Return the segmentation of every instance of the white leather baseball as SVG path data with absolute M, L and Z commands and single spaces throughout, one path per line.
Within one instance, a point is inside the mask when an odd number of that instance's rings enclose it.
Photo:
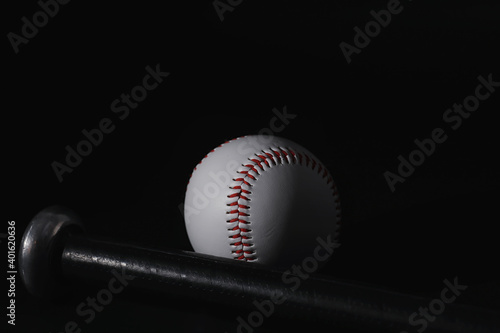
M 206 155 L 193 171 L 186 190 L 184 212 L 187 231 L 191 244 L 196 252 L 247 261 L 252 261 L 267 264 L 279 264 L 298 263 L 304 258 L 312 255 L 318 237 L 337 239 L 340 217 L 340 209 L 338 193 L 333 180 L 325 166 L 308 150 L 289 140 L 273 136 L 253 135 L 231 140 L 219 146 Z

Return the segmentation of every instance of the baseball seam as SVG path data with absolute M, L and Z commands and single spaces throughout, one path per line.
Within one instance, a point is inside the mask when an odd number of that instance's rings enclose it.
M 309 167 L 324 179 L 330 186 L 334 199 L 337 216 L 337 223 L 340 223 L 341 212 L 338 191 L 333 179 L 326 168 L 322 164 L 312 157 L 305 153 L 297 152 L 291 148 L 277 147 L 269 147 L 269 148 L 251 156 L 246 164 L 242 164 L 241 169 L 235 172 L 238 174 L 237 178 L 233 178 L 233 183 L 228 187 L 234 191 L 226 196 L 235 200 L 227 204 L 228 208 L 226 212 L 228 217 L 226 221 L 228 227 L 229 241 L 233 258 L 238 260 L 247 261 L 258 261 L 257 254 L 254 248 L 254 243 L 252 237 L 250 214 L 251 189 L 261 172 L 278 165 L 299 165 Z M 338 227 L 336 233 L 333 237 L 335 241 L 338 237 Z
M 203 157 L 201 161 L 194 167 L 193 172 L 198 169 L 197 168 L 197 167 L 202 164 L 205 159 L 212 153 L 215 152 L 216 149 L 221 147 L 225 145 L 226 144 L 239 139 L 244 137 L 242 136 L 243 137 L 239 137 L 229 140 L 226 141 L 215 148 L 213 149 Z M 191 173 L 190 178 L 191 180 L 192 174 L 192 173 Z M 189 185 L 189 180 L 188 183 Z

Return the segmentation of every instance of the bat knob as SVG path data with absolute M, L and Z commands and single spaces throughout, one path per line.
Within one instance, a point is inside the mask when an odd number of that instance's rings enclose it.
M 70 235 L 77 233 L 83 233 L 84 229 L 79 217 L 70 209 L 60 206 L 52 206 L 44 209 L 37 214 L 30 222 L 22 238 L 19 253 L 19 266 L 21 278 L 28 291 L 32 294 L 40 297 L 53 296 L 52 292 L 62 277 L 60 263 L 61 255 L 65 242 Z

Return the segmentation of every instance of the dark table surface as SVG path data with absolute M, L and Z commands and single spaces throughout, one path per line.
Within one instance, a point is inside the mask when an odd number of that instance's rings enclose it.
M 39 210 L 54 203 L 69 206 L 84 217 L 90 233 L 145 244 L 150 247 L 191 250 L 179 208 L 192 167 L 211 149 L 230 138 L 269 130 L 276 110 L 296 116 L 274 134 L 294 140 L 312 151 L 330 170 L 338 186 L 343 210 L 342 245 L 321 274 L 435 298 L 443 288 L 443 279 L 457 279 L 469 287 L 455 302 L 500 310 L 500 280 L 498 274 L 498 122 L 500 86 L 463 117 L 446 120 L 455 104 L 471 101 L 482 78 L 500 82 L 500 5 L 490 1 L 401 1 L 390 20 L 367 40 L 355 35 L 382 10 L 397 4 L 393 1 L 286 1 L 264 2 L 220 0 L 217 6 L 229 8 L 219 17 L 213 1 L 158 3 L 121 3 L 114 5 L 73 1 L 59 6 L 59 11 L 15 50 L 9 32 L 22 36 L 23 16 L 31 21 L 41 7 L 35 1 L 6 5 L 4 30 L 2 139 L 3 165 L 3 222 L 0 233 L 7 233 L 7 221 L 16 221 L 17 246 L 26 225 Z M 12 332 L 63 332 L 67 321 L 75 321 L 84 332 L 235 332 L 241 311 L 185 300 L 125 290 L 87 325 L 74 309 L 104 286 L 79 286 L 67 300 L 53 303 L 28 296 L 18 275 L 16 282 L 16 326 L 8 325 L 4 313 L 1 326 Z M 54 161 L 64 164 L 67 146 L 75 148 L 85 137 L 82 131 L 95 129 L 107 117 L 114 127 L 81 163 L 58 179 L 53 169 Z M 385 172 L 398 173 L 399 157 L 406 158 L 439 127 L 447 139 L 391 189 Z M 142 83 L 148 67 L 171 73 L 127 113 L 113 108 L 113 102 Z M 277 332 L 299 327 L 272 317 L 258 331 Z M 358 48 L 347 59 L 342 50 L 342 41 Z M 7 244 L 2 238 L 3 270 L 7 276 Z

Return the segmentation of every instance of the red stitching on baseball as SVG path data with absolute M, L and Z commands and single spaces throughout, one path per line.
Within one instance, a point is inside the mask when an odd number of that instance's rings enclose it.
M 314 159 L 307 155 L 293 150 L 289 148 L 275 147 L 274 149 L 270 147 L 271 152 L 262 150 L 260 153 L 254 155 L 259 158 L 248 158 L 253 164 L 242 165 L 248 169 L 236 172 L 243 175 L 232 180 L 241 184 L 230 189 L 238 191 L 227 196 L 234 199 L 236 200 L 226 205 L 233 208 L 226 214 L 237 214 L 236 217 L 227 220 L 226 222 L 231 224 L 238 223 L 227 230 L 232 231 L 237 231 L 237 233 L 228 237 L 236 241 L 230 245 L 234 246 L 241 246 L 241 248 L 233 251 L 236 260 L 252 261 L 257 260 L 255 251 L 247 249 L 253 246 L 252 238 L 249 234 L 252 230 L 246 227 L 252 223 L 248 219 L 250 216 L 249 210 L 251 206 L 240 203 L 239 200 L 251 201 L 250 196 L 252 192 L 241 187 L 244 185 L 248 188 L 252 187 L 251 182 L 257 178 L 248 171 L 253 171 L 256 175 L 261 175 L 256 168 L 257 165 L 262 171 L 265 171 L 264 165 L 269 168 L 277 165 L 281 163 L 305 165 L 313 170 L 318 165 L 317 173 L 325 179 L 330 186 L 336 207 L 338 222 L 340 227 L 341 217 L 340 201 L 338 197 L 338 191 L 332 177 L 326 168 Z M 226 144 L 244 137 L 242 136 L 224 142 L 209 152 L 198 164 L 193 171 L 212 153 L 219 148 Z M 336 240 L 338 233 L 333 237 Z M 245 212 L 239 210 L 245 210 Z
M 245 136 L 241 136 L 230 140 L 228 140 L 218 146 L 210 151 L 210 152 L 203 157 L 198 164 L 194 167 L 193 172 L 197 170 L 197 168 L 211 153 L 215 152 L 216 149 L 221 147 L 226 144 L 239 139 L 242 138 L 246 137 Z M 187 183 L 189 185 L 190 180 L 192 176 L 192 172 Z M 187 191 L 187 186 L 186 189 Z
M 257 154 L 254 154 L 262 160 L 262 162 L 264 162 L 268 168 L 270 166 L 268 161 L 267 160 L 265 156 Z
M 227 214 L 238 214 L 234 217 L 226 222 L 231 223 L 237 223 L 237 225 L 230 229 L 232 231 L 238 232 L 228 238 L 235 240 L 229 244 L 239 248 L 232 251 L 236 260 L 251 261 L 257 260 L 257 256 L 255 250 L 249 249 L 254 245 L 251 239 L 248 235 L 251 231 L 248 227 L 251 223 L 248 218 L 252 215 L 248 212 L 251 206 L 240 203 L 240 200 L 250 201 L 251 191 L 246 190 L 243 186 L 252 187 L 251 181 L 257 180 L 255 176 L 249 172 L 252 171 L 259 176 L 260 174 L 256 168 L 257 165 L 263 171 L 265 171 L 264 164 L 269 168 L 280 164 L 297 164 L 308 167 L 317 172 L 326 182 L 330 186 L 336 207 L 337 212 L 336 217 L 339 218 L 338 222 L 340 225 L 340 201 L 338 197 L 338 192 L 334 182 L 326 167 L 305 153 L 305 166 L 303 155 L 289 148 L 278 147 L 274 149 L 270 147 L 268 152 L 262 150 L 262 154 L 253 154 L 259 159 L 253 158 L 247 159 L 254 164 L 245 164 L 241 166 L 247 170 L 240 170 L 236 172 L 244 176 L 232 179 L 241 184 L 229 188 L 237 191 L 228 195 L 229 198 L 233 198 L 236 200 L 226 205 L 237 208 L 227 212 Z M 317 164 L 319 169 L 315 170 Z M 268 160 L 273 161 L 270 164 Z M 241 209 L 246 211 L 239 211 Z M 242 217 L 247 219 L 239 218 Z

